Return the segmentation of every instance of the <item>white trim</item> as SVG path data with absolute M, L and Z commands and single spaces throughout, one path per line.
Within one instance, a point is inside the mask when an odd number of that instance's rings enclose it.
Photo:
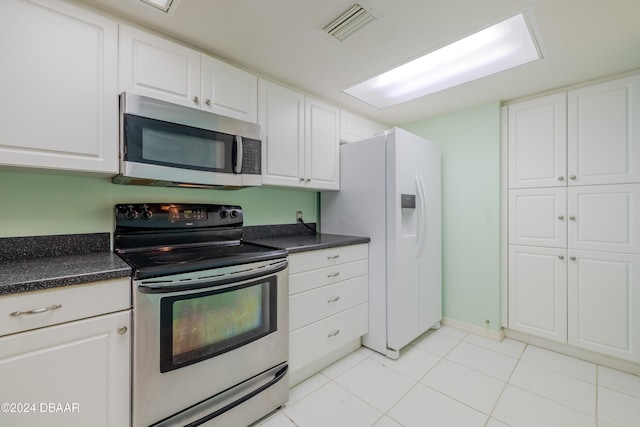
M 465 332 L 480 336 L 489 339 L 493 341 L 500 342 L 504 339 L 504 333 L 502 328 L 498 331 L 494 331 L 473 325 L 455 320 L 446 318 L 443 318 L 441 322 L 442 325 L 451 327 L 459 330 Z
M 500 235 L 500 250 L 501 294 L 501 320 L 500 325 L 505 328 L 508 327 L 508 230 L 508 134 L 508 108 L 505 106 L 501 106 L 501 148 L 500 153 L 501 169 L 500 198 L 501 202 Z
M 620 359 L 610 356 L 583 349 L 564 343 L 556 342 L 525 333 L 509 329 L 504 329 L 504 335 L 508 338 L 532 345 L 589 362 L 632 374 L 635 375 L 640 375 L 640 364 Z

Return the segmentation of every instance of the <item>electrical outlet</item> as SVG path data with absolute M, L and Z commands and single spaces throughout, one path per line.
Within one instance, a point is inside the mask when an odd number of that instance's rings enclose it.
M 296 222 L 301 222 L 303 221 L 302 212 L 303 211 L 296 211 Z

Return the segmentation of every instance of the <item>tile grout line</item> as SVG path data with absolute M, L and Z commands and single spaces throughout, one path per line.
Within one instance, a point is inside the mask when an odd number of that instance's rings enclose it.
M 529 345 L 530 344 L 524 343 L 525 345 L 520 354 L 515 365 L 514 366 L 512 371 L 509 376 L 506 380 L 504 384 L 503 388 L 498 398 L 491 409 L 487 423 L 493 418 L 493 414 L 495 410 L 503 396 L 507 386 L 508 386 L 511 379 L 516 370 L 520 363 L 525 352 Z M 506 423 L 496 418 L 494 419 L 498 420 L 506 424 Z

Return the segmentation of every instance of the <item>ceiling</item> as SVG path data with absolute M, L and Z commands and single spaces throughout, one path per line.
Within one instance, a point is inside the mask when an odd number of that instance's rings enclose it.
M 168 14 L 158 12 L 136 0 L 82 0 L 108 12 L 165 34 L 268 78 L 280 81 L 384 124 L 400 124 L 497 100 L 505 101 L 640 68 L 640 1 L 634 0 L 306 0 L 174 0 L 178 5 Z M 545 55 L 543 59 L 383 110 L 377 110 L 341 92 L 346 87 L 512 16 L 530 7 L 536 19 Z M 376 23 L 344 42 L 340 42 L 321 31 L 324 27 L 357 2 L 378 17 Z

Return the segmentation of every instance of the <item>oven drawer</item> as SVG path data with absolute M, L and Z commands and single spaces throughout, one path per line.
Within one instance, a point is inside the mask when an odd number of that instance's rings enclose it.
M 290 299 L 290 310 L 289 314 L 290 332 L 302 327 L 329 316 L 336 314 L 358 305 L 364 303 L 368 300 L 368 275 L 364 275 L 355 278 L 331 285 L 294 295 Z
M 354 261 L 368 258 L 368 244 L 358 244 L 356 245 L 344 246 L 291 254 L 289 258 L 290 263 L 289 268 L 290 274 L 294 274 L 310 270 L 328 267 Z
M 290 334 L 290 347 L 289 364 L 292 372 L 297 370 L 365 334 L 368 327 L 368 304 L 364 303 L 348 310 L 299 329 Z
M 15 294 L 0 298 L 0 316 L 3 320 L 0 324 L 0 336 L 11 334 L 118 311 L 131 309 L 131 286 L 129 277 L 112 280 L 103 281 L 82 285 L 77 285 L 39 291 Z
M 350 262 L 333 266 L 299 273 L 290 276 L 289 283 L 289 294 L 292 295 L 318 288 L 330 284 L 339 282 L 368 274 L 368 259 L 358 260 L 359 261 Z

